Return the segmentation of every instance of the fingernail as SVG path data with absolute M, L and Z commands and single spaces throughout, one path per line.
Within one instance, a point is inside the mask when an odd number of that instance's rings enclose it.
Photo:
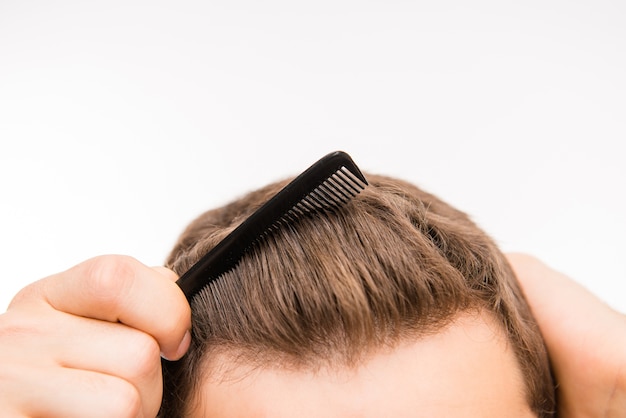
M 173 357 L 169 357 L 161 353 L 161 357 L 168 361 L 177 360 L 181 358 L 185 354 L 189 347 L 191 342 L 191 335 L 190 330 L 187 330 Z
M 183 356 L 187 351 L 190 345 L 191 341 L 191 335 L 190 330 L 187 330 L 176 352 L 177 359 Z

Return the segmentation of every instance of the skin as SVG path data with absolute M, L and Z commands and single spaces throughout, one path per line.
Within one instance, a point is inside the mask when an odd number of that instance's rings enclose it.
M 0 409 L 3 417 L 155 417 L 160 404 L 162 393 L 160 354 L 172 359 L 179 359 L 189 346 L 190 310 L 183 294 L 174 283 L 176 275 L 165 268 L 150 268 L 129 257 L 105 256 L 87 261 L 62 273 L 40 280 L 22 290 L 13 300 L 6 313 L 0 316 Z
M 509 254 L 508 258 L 518 277 L 540 327 L 549 352 L 557 383 L 558 418 L 626 418 L 626 316 L 612 309 L 582 286 L 533 257 L 522 254 Z
M 489 315 L 480 313 L 464 313 L 442 331 L 413 341 L 406 341 L 397 347 L 375 353 L 355 369 L 328 367 L 317 371 L 268 368 L 251 370 L 244 365 L 234 363 L 225 358 L 217 360 L 222 370 L 227 370 L 218 377 L 214 373 L 203 382 L 197 407 L 187 415 L 191 417 L 231 418 L 332 417 L 374 418 L 384 416 L 420 418 L 425 417 L 497 418 L 501 417 L 524 418 L 535 417 L 527 403 L 522 375 L 515 357 L 500 328 Z

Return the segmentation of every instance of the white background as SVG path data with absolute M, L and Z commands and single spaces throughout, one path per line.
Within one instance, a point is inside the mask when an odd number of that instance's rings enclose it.
M 0 313 L 14 293 L 28 283 L 100 253 L 131 254 L 147 264 L 161 264 L 185 224 L 202 211 L 225 202 L 267 182 L 297 173 L 330 150 L 347 150 L 362 169 L 409 179 L 467 212 L 506 249 L 531 252 L 576 279 L 619 310 L 626 312 L 625 140 L 626 136 L 626 2 L 620 0 L 552 1 L 178 1 L 52 1 L 0 0 Z

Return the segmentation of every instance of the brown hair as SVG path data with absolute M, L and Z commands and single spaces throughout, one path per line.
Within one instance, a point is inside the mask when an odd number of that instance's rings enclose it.
M 323 364 L 356 365 L 369 351 L 440 330 L 460 312 L 472 309 L 490 311 L 501 325 L 515 353 L 525 380 L 528 403 L 539 417 L 551 417 L 555 410 L 554 387 L 542 338 L 510 266 L 495 245 L 466 215 L 411 184 L 384 176 L 366 175 L 371 185 L 347 205 L 335 211 L 308 217 L 276 231 L 245 256 L 237 268 L 205 289 L 193 302 L 193 342 L 188 354 L 178 362 L 164 362 L 164 396 L 161 414 L 167 417 L 182 416 L 192 400 L 205 371 L 207 359 L 219 352 L 261 367 L 272 364 L 284 367 L 317 367 Z M 251 193 L 224 207 L 207 212 L 190 224 L 168 258 L 167 265 L 180 275 L 286 183 L 280 182 Z

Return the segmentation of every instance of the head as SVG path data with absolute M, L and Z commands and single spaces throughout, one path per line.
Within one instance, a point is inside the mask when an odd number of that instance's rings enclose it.
M 407 182 L 375 175 L 365 175 L 371 185 L 349 203 L 335 211 L 307 217 L 276 231 L 247 254 L 235 269 L 210 286 L 192 304 L 192 347 L 179 363 L 164 362 L 165 389 L 162 416 L 188 416 L 292 416 L 295 410 L 299 416 L 490 416 L 549 417 L 555 408 L 553 384 L 543 341 L 511 268 L 493 242 L 464 214 Z M 287 184 L 281 181 L 249 194 L 221 208 L 207 212 L 190 224 L 169 256 L 167 265 L 181 275 L 256 209 Z

